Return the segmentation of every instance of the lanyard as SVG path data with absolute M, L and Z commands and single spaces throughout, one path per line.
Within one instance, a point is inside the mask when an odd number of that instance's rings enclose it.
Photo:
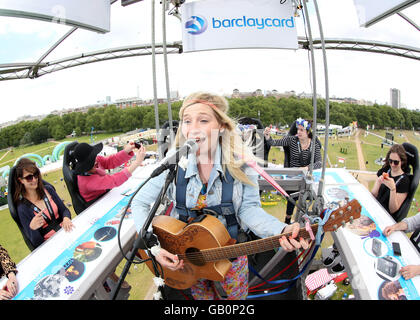
M 45 220 L 46 220 L 47 224 L 54 223 L 56 222 L 56 218 L 50 202 L 46 194 L 45 194 L 43 199 L 49 213 L 50 217 L 50 218 L 45 214 L 43 212 L 40 208 L 27 199 L 23 197 L 23 201 L 28 205 L 32 208 L 31 209 L 37 213 L 41 212 L 42 215 Z

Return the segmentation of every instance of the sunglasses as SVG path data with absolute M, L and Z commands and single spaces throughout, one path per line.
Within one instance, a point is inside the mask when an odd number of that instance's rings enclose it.
M 24 179 L 29 182 L 30 182 L 35 178 L 37 179 L 39 175 L 38 173 L 34 173 L 36 174 L 31 174 L 21 178 Z
M 399 165 L 400 161 L 398 160 L 389 159 L 388 161 L 390 165 L 391 163 L 391 166 L 393 162 L 394 164 L 395 165 Z

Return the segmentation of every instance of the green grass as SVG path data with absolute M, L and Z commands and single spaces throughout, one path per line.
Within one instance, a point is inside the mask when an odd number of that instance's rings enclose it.
M 354 141 L 347 138 L 340 138 L 336 139 L 330 138 L 328 145 L 328 155 L 332 165 L 334 168 L 336 164 L 340 168 L 345 167 L 348 169 L 358 169 L 358 161 L 356 147 Z M 338 162 L 338 158 L 345 158 L 345 163 Z M 325 143 L 323 139 L 321 139 L 321 143 Z M 322 157 L 324 151 L 322 149 Z
M 375 172 L 379 170 L 382 166 L 375 163 L 375 160 L 381 157 L 384 158 L 386 154 L 387 150 L 388 149 L 383 148 L 382 150 L 380 146 L 366 145 L 368 144 L 362 144 L 362 150 L 365 161 L 367 161 L 366 165 L 366 169 L 369 171 L 373 171 Z
M 8 252 L 13 261 L 17 263 L 27 256 L 30 252 L 26 245 L 16 224 L 12 218 L 8 209 L 0 210 L 0 243 Z
M 91 143 L 91 139 L 90 136 L 83 136 L 79 137 L 71 138 L 66 138 L 61 140 L 46 142 L 41 144 L 21 147 L 12 148 L 8 154 L 7 150 L 3 150 L 0 154 L 0 158 L 5 154 L 4 158 L 0 160 L 0 167 L 8 165 L 12 167 L 17 159 L 21 156 L 28 153 L 32 153 L 37 154 L 43 157 L 46 155 L 51 155 L 55 147 L 62 142 L 69 141 L 74 141 Z M 108 133 L 104 134 L 97 134 L 93 135 L 94 142 L 98 142 L 116 135 L 115 133 Z

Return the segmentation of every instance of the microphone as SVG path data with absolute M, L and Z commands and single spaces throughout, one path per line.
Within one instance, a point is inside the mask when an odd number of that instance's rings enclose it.
M 181 158 L 181 157 L 185 156 L 190 152 L 191 152 L 195 153 L 198 149 L 198 145 L 196 140 L 194 139 L 190 139 L 186 141 L 184 145 L 171 155 L 164 158 L 161 163 L 151 174 L 150 178 L 153 178 L 159 175 L 164 171 L 168 169 L 172 165 L 178 163 Z

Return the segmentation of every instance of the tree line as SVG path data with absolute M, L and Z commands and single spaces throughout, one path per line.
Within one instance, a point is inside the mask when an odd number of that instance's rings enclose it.
M 155 128 L 154 106 L 140 106 L 121 109 L 113 105 L 103 107 L 91 108 L 85 113 L 81 112 L 74 112 L 62 115 L 49 115 L 41 120 L 23 121 L 0 130 L 0 149 L 30 144 L 38 144 L 52 138 L 56 140 L 61 140 L 75 131 L 77 136 L 90 133 L 92 128 L 95 133 L 99 131 L 110 133 L 126 132 L 141 128 Z M 228 99 L 230 105 L 229 115 L 234 118 L 246 117 L 260 118 L 264 126 L 275 125 L 279 126 L 289 124 L 299 117 L 313 119 L 313 106 L 312 99 L 302 99 L 295 97 L 284 98 L 266 97 L 249 97 L 243 99 L 235 98 Z M 420 112 L 402 108 L 397 109 L 384 105 L 378 105 L 368 106 L 345 103 L 330 102 L 330 124 L 347 126 L 354 121 L 358 122 L 359 127 L 364 128 L 368 125 L 375 125 L 375 128 L 396 128 L 409 130 L 420 128 Z M 325 116 L 326 106 L 325 99 L 317 99 L 317 123 L 325 123 Z M 158 107 L 160 126 L 168 119 L 168 113 L 167 104 L 162 104 Z M 173 120 L 179 120 L 178 113 L 183 101 L 171 102 Z

